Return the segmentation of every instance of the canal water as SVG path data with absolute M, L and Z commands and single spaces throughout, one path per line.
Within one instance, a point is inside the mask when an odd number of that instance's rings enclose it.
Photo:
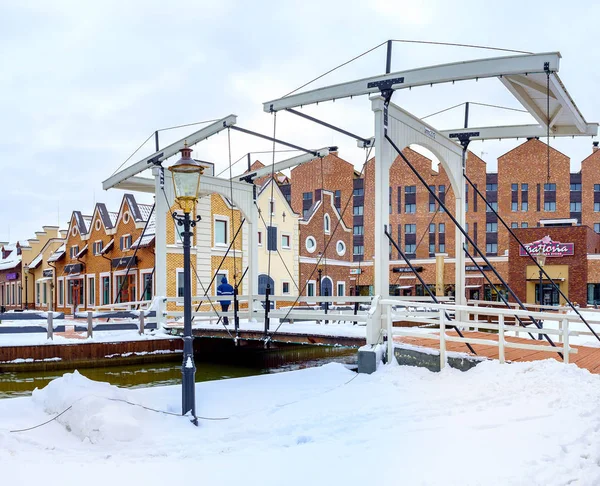
M 273 373 L 323 365 L 330 362 L 339 362 L 351 367 L 356 365 L 358 351 L 354 348 L 317 346 L 291 346 L 283 348 L 266 350 L 255 349 L 230 351 L 222 353 L 200 353 L 196 358 L 196 381 L 200 382 Z M 176 361 L 130 365 L 114 367 L 103 367 L 80 369 L 81 374 L 93 380 L 107 382 L 124 388 L 136 388 L 181 384 L 181 361 Z M 55 371 L 11 372 L 0 373 L 0 399 L 30 395 L 35 388 L 41 388 L 71 370 L 59 370 Z

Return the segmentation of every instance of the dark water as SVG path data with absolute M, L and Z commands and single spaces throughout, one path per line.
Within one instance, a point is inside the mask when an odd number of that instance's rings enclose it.
M 196 357 L 196 381 L 199 382 L 279 372 L 323 365 L 330 362 L 338 362 L 350 365 L 356 365 L 357 350 L 352 348 L 316 346 L 291 346 L 283 349 L 265 350 L 236 350 L 216 353 L 212 356 Z M 134 388 L 170 385 L 181 383 L 181 363 L 176 360 L 162 363 L 140 364 L 115 367 L 101 367 L 78 370 L 81 374 L 93 380 L 107 382 L 121 387 Z M 0 373 L 0 399 L 21 396 L 29 396 L 35 388 L 44 388 L 49 382 L 72 370 L 57 370 L 59 371 L 10 372 Z

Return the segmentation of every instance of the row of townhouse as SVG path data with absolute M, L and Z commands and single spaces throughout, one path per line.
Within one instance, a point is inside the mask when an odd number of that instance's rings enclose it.
M 600 154 L 595 141 L 591 155 L 581 162 L 581 171 L 571 172 L 568 157 L 535 138 L 526 141 L 499 158 L 497 172 L 488 172 L 484 161 L 469 151 L 466 163 L 466 173 L 475 186 L 524 243 L 563 250 L 547 254 L 546 270 L 567 296 L 581 304 L 600 304 Z M 373 290 L 374 233 L 374 159 L 369 160 L 360 172 L 350 163 L 333 153 L 322 159 L 306 163 L 291 170 L 291 177 L 278 183 L 291 207 L 299 216 L 299 284 L 302 295 L 369 295 Z M 454 275 L 455 229 L 452 221 L 399 156 L 390 169 L 389 207 L 390 221 L 389 233 L 415 267 L 427 286 L 433 288 L 441 281 L 444 295 L 454 295 Z M 466 185 L 466 231 L 500 275 L 523 301 L 557 304 L 563 300 L 547 279 L 539 280 L 537 267 L 523 254 L 491 209 L 470 185 Z M 507 292 L 502 282 L 470 245 L 466 247 L 485 272 L 485 279 L 474 263 L 466 259 L 467 298 L 495 300 Z M 454 212 L 454 196 L 449 180 L 442 166 L 434 167 L 431 159 L 407 147 L 403 152 L 423 177 L 430 188 Z M 426 290 L 390 242 L 390 295 L 424 295 Z M 436 270 L 436 256 L 442 255 L 444 264 Z

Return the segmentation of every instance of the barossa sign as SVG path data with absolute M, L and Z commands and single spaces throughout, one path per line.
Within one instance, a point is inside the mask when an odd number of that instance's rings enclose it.
M 523 244 L 533 256 L 540 254 L 550 257 L 558 257 L 574 255 L 574 243 L 565 243 L 553 241 L 548 235 L 540 240 L 530 243 Z M 527 254 L 522 247 L 520 250 L 520 256 L 527 256 Z

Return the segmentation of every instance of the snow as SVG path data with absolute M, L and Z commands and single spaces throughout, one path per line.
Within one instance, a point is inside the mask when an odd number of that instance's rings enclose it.
M 357 375 L 338 364 L 283 373 L 196 384 L 198 427 L 191 426 L 189 418 L 155 412 L 135 404 L 174 414 L 181 412 L 181 386 L 127 390 L 88 380 L 77 373 L 67 374 L 26 398 L 0 400 L 0 464 L 4 485 L 71 485 L 142 484 L 149 486 L 185 482 L 218 485 L 260 484 L 265 485 L 351 485 L 374 484 L 449 485 L 600 485 L 600 377 L 575 367 L 549 360 L 501 365 L 495 361 L 484 362 L 466 373 L 448 368 L 439 373 L 395 365 L 381 366 L 373 375 Z M 8 432 L 44 423 L 72 405 L 67 412 L 42 427 L 19 433 Z

